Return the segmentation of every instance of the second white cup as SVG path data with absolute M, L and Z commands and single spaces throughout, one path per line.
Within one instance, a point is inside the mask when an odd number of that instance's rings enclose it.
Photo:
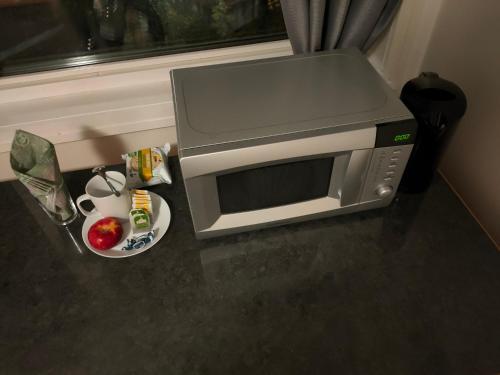
M 115 171 L 107 171 L 106 174 L 108 180 L 120 194 L 120 197 L 115 196 L 103 178 L 97 175 L 91 178 L 86 185 L 85 190 L 86 194 L 79 197 L 76 201 L 77 206 L 84 216 L 89 216 L 95 214 L 97 210 L 103 217 L 113 217 L 124 220 L 128 220 L 128 217 L 131 206 L 130 196 L 126 186 L 126 179 L 124 175 Z M 85 210 L 80 204 L 86 200 L 91 200 L 95 207 L 92 211 Z

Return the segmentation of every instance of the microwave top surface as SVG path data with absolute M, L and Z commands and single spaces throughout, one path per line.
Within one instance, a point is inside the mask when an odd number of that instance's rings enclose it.
M 287 134 L 329 128 L 335 131 L 346 125 L 367 124 L 371 126 L 374 122 L 411 117 L 408 111 L 363 55 L 357 49 L 347 49 L 304 55 L 290 56 L 268 59 L 173 70 L 171 76 L 177 125 L 179 148 L 186 149 L 272 137 Z

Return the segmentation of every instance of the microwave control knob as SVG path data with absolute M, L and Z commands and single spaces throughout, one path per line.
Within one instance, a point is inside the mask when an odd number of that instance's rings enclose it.
M 393 190 L 392 186 L 386 185 L 381 185 L 375 191 L 378 196 L 382 198 L 386 197 L 392 194 Z

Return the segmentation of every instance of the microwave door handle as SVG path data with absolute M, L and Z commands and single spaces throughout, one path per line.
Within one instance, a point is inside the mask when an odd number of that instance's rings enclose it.
M 372 153 L 372 149 L 367 149 L 363 150 L 356 150 L 352 151 L 345 173 L 341 190 L 340 201 L 340 205 L 343 206 L 358 204 L 364 183 L 367 169 L 371 160 Z

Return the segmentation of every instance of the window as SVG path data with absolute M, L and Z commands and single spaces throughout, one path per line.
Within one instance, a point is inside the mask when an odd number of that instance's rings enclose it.
M 287 38 L 279 0 L 0 0 L 0 72 L 2 76 L 135 58 L 275 40 Z

